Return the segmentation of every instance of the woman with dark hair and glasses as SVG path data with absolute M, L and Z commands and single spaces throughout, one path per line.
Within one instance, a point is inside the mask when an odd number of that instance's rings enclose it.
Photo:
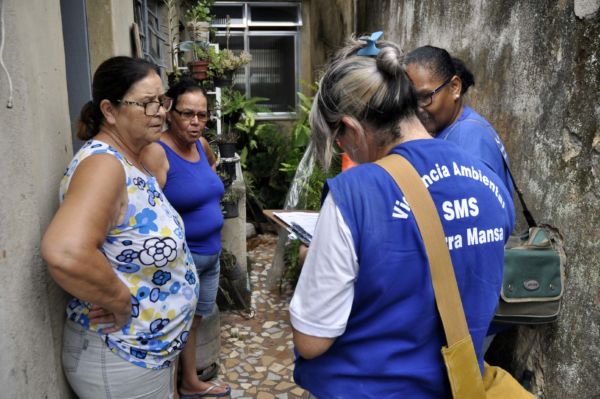
M 87 141 L 75 155 L 60 184 L 60 206 L 44 236 L 41 249 L 50 273 L 57 283 L 74 297 L 67 306 L 67 319 L 64 327 L 62 360 L 65 375 L 79 398 L 172 398 L 174 362 L 184 346 L 191 327 L 199 290 L 196 272 L 183 232 L 183 221 L 164 196 L 156 180 L 147 170 L 141 159 L 142 149 L 159 139 L 171 100 L 164 96 L 163 85 L 154 65 L 144 60 L 127 57 L 113 57 L 102 63 L 94 74 L 91 100 L 81 110 L 78 138 Z
M 483 371 L 482 342 L 495 310 L 502 281 L 503 247 L 513 224 L 514 212 L 512 199 L 499 178 L 481 162 L 454 144 L 433 140 L 417 116 L 417 99 L 412 85 L 403 68 L 404 57 L 397 44 L 381 41 L 374 50 L 361 41 L 353 41 L 333 59 L 322 78 L 310 112 L 311 137 L 318 158 L 325 168 L 329 165 L 336 141 L 357 165 L 327 181 L 329 191 L 323 203 L 310 247 L 290 305 L 290 316 L 296 353 L 294 380 L 317 398 L 446 398 L 451 396 L 446 370 L 440 349 L 446 342 L 433 291 L 430 269 L 423 242 L 413 214 L 404 194 L 389 174 L 373 162 L 390 154 L 399 154 L 414 166 L 431 195 L 439 213 L 448 244 L 470 333 L 473 339 L 479 365 Z
M 509 163 L 502 141 L 490 123 L 472 109 L 466 105 L 463 97 L 474 83 L 474 77 L 461 60 L 451 57 L 447 51 L 441 48 L 430 46 L 423 46 L 409 52 L 405 57 L 406 72 L 415 86 L 419 108 L 418 116 L 431 135 L 439 139 L 451 141 L 478 158 L 494 171 L 502 180 L 512 194 L 512 183 L 502 157 Z
M 202 318 L 211 314 L 216 300 L 220 270 L 221 230 L 223 223 L 220 200 L 224 193 L 224 186 L 215 171 L 215 157 L 206 140 L 202 135 L 209 117 L 207 99 L 203 90 L 191 79 L 183 78 L 167 90 L 167 95 L 174 100 L 171 110 L 167 115 L 168 129 L 162 133 L 161 140 L 147 147 L 143 155 L 144 162 L 156 177 L 168 200 L 181 215 L 185 226 L 185 237 L 193 257 L 200 283 L 200 295 L 195 312 L 194 322 L 185 348 L 181 356 L 181 380 L 178 391 L 181 398 L 193 398 L 205 396 L 224 396 L 229 394 L 230 386 L 200 380 L 197 375 L 196 364 L 196 337 L 199 324 Z

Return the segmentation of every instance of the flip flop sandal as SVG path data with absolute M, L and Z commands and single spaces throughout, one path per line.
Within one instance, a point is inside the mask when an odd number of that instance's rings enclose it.
M 207 397 L 222 397 L 227 396 L 231 393 L 231 388 L 227 385 L 221 385 L 210 381 L 211 386 L 204 390 L 196 393 L 190 394 L 183 394 L 179 392 L 180 399 L 195 399 Z M 214 390 L 219 388 L 225 388 L 225 391 L 218 393 L 213 392 Z

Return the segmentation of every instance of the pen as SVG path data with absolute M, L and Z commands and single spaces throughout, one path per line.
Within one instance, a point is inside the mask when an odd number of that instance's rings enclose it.
M 290 224 L 293 233 L 299 236 L 299 238 L 307 244 L 309 244 L 312 238 L 312 235 L 306 231 L 306 230 L 296 223 L 292 221 L 291 226 Z

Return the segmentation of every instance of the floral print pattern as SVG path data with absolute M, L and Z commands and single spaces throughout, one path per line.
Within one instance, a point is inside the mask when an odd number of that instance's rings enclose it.
M 140 261 L 146 265 L 156 265 L 156 267 L 162 267 L 174 260 L 177 256 L 177 243 L 172 238 L 168 237 L 163 239 L 158 238 L 154 238 L 144 241 L 144 250 L 140 252 Z
M 67 314 L 70 319 L 89 329 L 99 333 L 109 349 L 124 359 L 141 367 L 158 369 L 168 367 L 183 348 L 189 334 L 199 290 L 199 286 L 195 267 L 184 238 L 184 226 L 179 215 L 171 206 L 160 189 L 154 177 L 146 175 L 131 164 L 113 148 L 100 141 L 90 140 L 78 152 L 65 172 L 60 189 L 61 203 L 76 169 L 88 156 L 99 154 L 111 154 L 121 161 L 126 174 L 126 187 L 129 202 L 124 219 L 111 229 L 101 249 L 121 281 L 130 288 L 132 308 L 130 321 L 121 331 L 109 334 L 102 334 L 102 325 L 91 324 L 87 316 L 91 305 L 76 298 L 70 301 L 67 307 Z

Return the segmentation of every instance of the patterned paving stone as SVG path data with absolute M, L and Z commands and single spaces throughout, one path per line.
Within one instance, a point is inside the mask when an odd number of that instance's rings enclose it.
M 289 323 L 288 306 L 292 291 L 290 287 L 284 285 L 281 289 L 273 292 L 266 289 L 266 279 L 273 257 L 278 237 L 270 235 L 259 235 L 248 242 L 248 255 L 252 262 L 253 268 L 250 278 L 253 287 L 252 302 L 255 312 L 254 318 L 248 320 L 236 313 L 228 312 L 221 312 L 221 332 L 220 373 L 217 379 L 232 384 L 231 398 L 243 399 L 247 398 L 258 399 L 304 399 L 307 393 L 293 382 L 293 350 L 291 327 Z

